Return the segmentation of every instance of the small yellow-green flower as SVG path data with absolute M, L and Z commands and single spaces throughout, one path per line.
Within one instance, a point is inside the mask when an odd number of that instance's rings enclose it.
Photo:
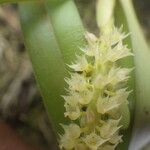
M 122 106 L 128 105 L 128 98 L 130 91 L 128 91 L 124 84 L 128 81 L 129 76 L 128 76 L 132 69 L 126 68 L 121 68 L 118 64 L 118 60 L 128 56 L 132 55 L 131 51 L 123 44 L 123 40 L 126 36 L 121 30 L 114 27 L 111 33 L 107 33 L 103 34 L 98 38 L 94 35 L 90 33 L 86 33 L 87 46 L 83 49 L 80 50 L 84 53 L 80 56 L 77 56 L 76 62 L 68 66 L 73 69 L 70 78 L 65 79 L 68 85 L 67 91 L 69 91 L 67 95 L 63 96 L 65 103 L 66 112 L 63 114 L 71 120 L 71 122 L 69 125 L 61 125 L 64 129 L 64 135 L 60 135 L 60 148 L 63 150 L 114 150 L 118 144 L 122 141 L 122 136 L 119 132 L 121 127 L 120 122 L 122 115 L 121 110 Z

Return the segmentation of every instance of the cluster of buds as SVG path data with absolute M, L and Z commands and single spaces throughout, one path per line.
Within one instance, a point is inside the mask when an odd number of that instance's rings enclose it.
M 126 36 L 121 30 L 114 27 L 111 33 L 103 34 L 98 38 L 94 35 L 90 33 L 86 34 L 87 45 L 81 51 L 84 53 L 80 56 L 77 56 L 76 62 L 69 66 L 72 70 L 70 78 L 65 79 L 68 85 L 68 94 L 64 96 L 66 112 L 63 114 L 71 120 L 71 122 L 69 125 L 62 125 L 64 130 L 64 134 L 60 136 L 60 140 L 59 142 L 61 150 L 114 150 L 118 144 L 122 141 L 122 136 L 119 132 L 122 126 L 119 121 L 122 119 L 122 108 L 128 105 L 128 101 L 127 99 L 130 93 L 125 86 L 128 79 L 130 73 L 132 69 L 119 67 L 118 62 L 122 58 L 133 55 L 126 45 L 123 44 L 123 40 Z

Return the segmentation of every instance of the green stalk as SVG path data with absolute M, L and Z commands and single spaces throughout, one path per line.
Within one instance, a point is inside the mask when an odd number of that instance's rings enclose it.
M 75 55 L 81 53 L 81 52 L 79 49 L 79 47 L 83 47 L 85 41 L 84 40 L 84 29 L 77 9 L 73 1 L 71 0 L 66 0 L 62 3 L 57 4 L 55 3 L 51 0 L 46 0 L 46 3 L 48 16 L 51 21 L 53 28 L 53 32 L 54 32 L 60 47 L 61 52 L 63 56 L 65 64 L 71 64 L 75 59 Z
M 30 56 L 35 74 L 43 99 L 46 108 L 49 116 L 53 124 L 54 129 L 59 132 L 61 130 L 60 123 L 64 123 L 66 120 L 64 117 L 64 107 L 63 105 L 64 101 L 61 96 L 64 94 L 64 86 L 65 88 L 64 77 L 68 76 L 66 69 L 67 66 L 66 63 L 71 63 L 75 57 L 75 54 L 79 52 L 78 46 L 83 46 L 84 36 L 84 30 L 80 19 L 74 3 L 70 0 L 68 0 L 60 4 L 55 5 L 51 11 L 51 0 L 46 2 L 41 0 L 35 3 L 24 3 L 20 4 L 20 9 L 21 23 L 24 36 L 25 44 Z
M 99 27 L 101 32 L 106 32 L 104 33 L 111 32 L 113 24 L 114 24 L 114 19 L 113 14 L 116 1 L 116 0 L 99 0 L 97 1 L 96 10 L 96 16 L 98 27 Z
M 129 149 L 136 150 L 142 147 L 142 146 L 146 140 L 149 140 L 150 130 L 150 66 L 150 51 L 147 44 L 142 31 L 141 29 L 134 10 L 133 5 L 131 0 L 120 0 L 121 3 L 123 7 L 128 23 L 129 29 L 131 33 L 131 36 L 132 44 L 135 56 L 134 57 L 135 64 L 136 82 L 136 101 L 135 116 L 135 120 L 134 125 L 132 142 Z M 142 137 L 144 136 L 145 138 Z
M 133 90 L 131 94 L 130 94 L 128 99 L 129 101 L 130 117 L 130 122 L 129 127 L 125 130 L 123 132 L 123 142 L 119 144 L 118 149 L 119 150 L 126 150 L 128 149 L 131 138 L 132 133 L 132 129 L 134 117 L 134 113 L 135 99 L 135 70 L 133 70 L 130 75 L 130 79 L 128 81 L 128 88 L 129 90 Z M 121 5 L 118 0 L 117 4 L 116 2 L 115 13 L 115 24 L 117 27 L 121 27 L 123 24 L 123 32 L 128 33 L 130 33 L 127 22 L 123 9 Z M 127 57 L 119 62 L 121 66 L 131 68 L 135 67 L 134 66 L 133 57 Z M 124 44 L 127 44 L 129 48 L 133 49 L 132 48 L 131 37 L 130 35 L 124 40 Z
M 39 1 L 37 0 L 0 0 L 0 4 L 7 3 L 13 3 L 24 2 L 24 1 L 28 2 L 35 1 Z

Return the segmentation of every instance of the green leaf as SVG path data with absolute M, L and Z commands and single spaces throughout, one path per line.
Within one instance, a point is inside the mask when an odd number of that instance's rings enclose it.
M 134 118 L 134 114 L 135 100 L 136 99 L 135 94 L 135 70 L 133 70 L 130 74 L 130 79 L 129 79 L 127 84 L 128 88 L 128 90 L 132 90 L 132 92 L 129 96 L 128 101 L 129 99 L 129 105 L 130 113 L 128 118 L 124 119 L 124 125 L 125 123 L 128 125 L 128 129 L 127 127 L 126 130 L 123 131 L 123 142 L 119 144 L 120 145 L 116 148 L 119 150 L 126 150 L 128 149 L 131 138 L 133 122 Z M 126 34 L 130 33 L 127 22 L 127 20 L 122 7 L 118 0 L 115 8 L 115 24 L 117 27 L 121 27 L 123 24 L 123 32 L 127 33 Z M 131 68 L 135 67 L 134 66 L 133 57 L 127 57 L 119 62 L 121 66 Z M 127 44 L 129 48 L 133 49 L 132 48 L 131 37 L 130 35 L 124 40 L 124 44 Z M 126 116 L 128 116 L 127 114 Z
M 84 42 L 84 31 L 79 15 L 75 6 L 74 1 L 68 0 L 62 3 L 55 5 L 50 0 L 45 1 L 41 0 L 36 3 L 26 3 L 20 4 L 20 9 L 21 23 L 24 36 L 25 44 L 30 56 L 37 81 L 39 85 L 40 90 L 50 119 L 53 124 L 55 131 L 60 131 L 60 123 L 65 123 L 64 112 L 64 101 L 61 96 L 64 94 L 64 86 L 65 88 L 64 78 L 69 74 L 66 70 L 66 63 L 71 63 L 75 57 L 75 54 L 79 52 L 79 46 L 83 46 Z
M 150 51 L 147 44 L 144 36 L 138 21 L 134 10 L 133 5 L 131 0 L 120 0 L 121 3 L 123 7 L 127 20 L 130 32 L 131 32 L 131 36 L 132 44 L 135 56 L 134 57 L 135 66 L 136 80 L 136 99 L 135 108 L 136 106 L 135 113 L 135 120 L 134 125 L 132 142 L 129 149 L 136 150 L 142 147 L 142 144 L 148 140 L 150 133 L 150 66 Z M 143 140 L 143 136 L 145 137 Z
M 50 0 L 46 0 L 46 3 L 48 15 L 53 27 L 53 30 L 57 39 L 57 41 L 59 44 L 60 49 L 63 55 L 65 63 L 68 64 L 69 64 L 75 60 L 75 54 L 77 54 L 81 53 L 81 52 L 78 47 L 82 47 L 84 43 L 84 29 L 80 18 L 76 7 L 73 1 L 71 0 L 65 0 L 65 2 L 57 4 L 57 5 L 52 3 L 54 2 Z

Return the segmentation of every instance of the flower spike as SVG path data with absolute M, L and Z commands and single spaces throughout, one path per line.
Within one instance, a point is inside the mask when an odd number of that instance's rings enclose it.
M 80 48 L 83 53 L 81 56 L 77 56 L 76 62 L 68 66 L 73 70 L 70 74 L 70 78 L 65 79 L 68 85 L 68 89 L 66 90 L 70 93 L 66 96 L 63 96 L 65 103 L 66 112 L 64 113 L 66 118 L 67 117 L 73 122 L 68 125 L 61 125 L 64 129 L 65 134 L 60 136 L 60 149 L 65 150 L 115 150 L 116 146 L 122 141 L 122 136 L 119 132 L 122 126 L 120 123 L 122 116 L 122 107 L 128 105 L 128 101 L 127 99 L 130 93 L 125 86 L 127 81 L 129 77 L 129 73 L 133 70 L 129 68 L 121 68 L 118 64 L 118 60 L 129 56 L 133 56 L 130 49 L 128 49 L 126 45 L 123 45 L 123 39 L 127 36 L 122 32 L 122 28 L 118 29 L 114 27 L 110 33 L 104 33 L 98 38 L 91 33 L 87 32 L 85 37 L 87 41 L 85 48 Z

